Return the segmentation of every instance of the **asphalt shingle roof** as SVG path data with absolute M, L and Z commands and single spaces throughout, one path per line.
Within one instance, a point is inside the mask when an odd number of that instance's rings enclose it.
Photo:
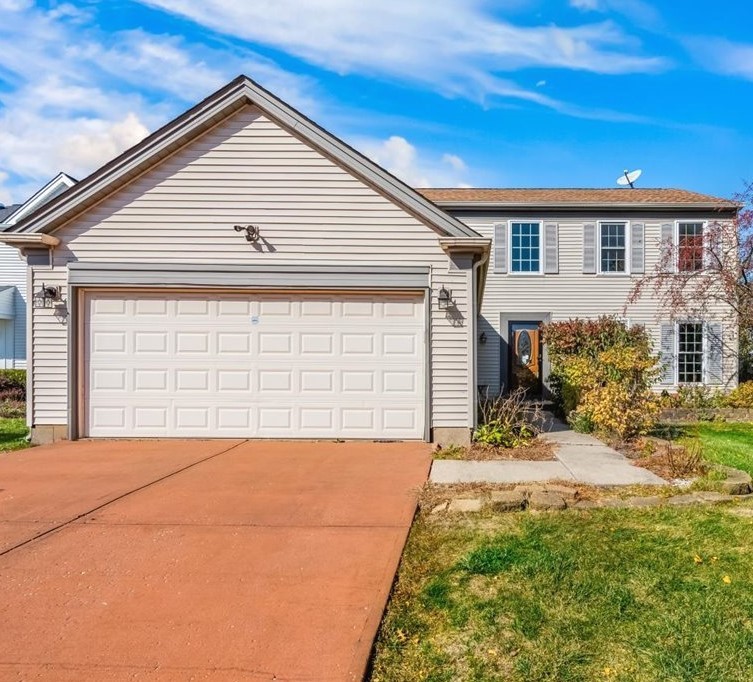
M 659 204 L 666 205 L 691 206 L 696 205 L 734 208 L 738 205 L 730 200 L 680 189 L 664 188 L 531 188 L 418 188 L 417 191 L 427 198 L 437 203 L 494 203 L 516 205 L 608 205 L 612 204 L 653 205 Z
M 19 207 L 20 209 L 21 204 L 15 204 L 8 206 L 4 206 L 0 204 L 0 224 L 2 224 L 6 218 L 13 214 Z

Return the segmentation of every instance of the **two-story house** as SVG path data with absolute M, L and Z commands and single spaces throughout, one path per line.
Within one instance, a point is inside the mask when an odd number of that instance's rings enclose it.
M 734 384 L 735 362 L 714 339 L 735 337 L 734 325 L 719 319 L 677 319 L 648 296 L 622 312 L 634 279 L 654 267 L 662 238 L 696 250 L 699 236 L 713 220 L 735 218 L 736 204 L 677 190 L 415 190 L 245 76 L 240 76 L 0 235 L 25 258 L 30 291 L 29 420 L 34 442 L 70 437 L 178 437 L 400 439 L 467 442 L 477 421 L 478 385 L 497 391 L 533 373 L 536 383 L 546 381 L 547 361 L 538 333 L 539 322 L 616 313 L 648 327 L 667 361 L 663 387 L 689 383 Z
M 478 328 L 477 375 L 479 388 L 495 393 L 518 384 L 546 383 L 548 368 L 546 348 L 540 341 L 540 323 L 611 314 L 647 328 L 663 358 L 664 370 L 657 388 L 675 390 L 682 385 L 734 386 L 738 364 L 734 353 L 737 331 L 728 311 L 717 305 L 718 314 L 706 319 L 685 319 L 681 312 L 663 309 L 658 298 L 649 292 L 632 305 L 626 305 L 635 280 L 656 271 L 666 244 L 674 244 L 678 271 L 708 267 L 699 245 L 709 224 L 734 220 L 738 207 L 734 202 L 678 189 L 427 189 L 420 192 L 492 242 L 491 262 L 485 284 Z

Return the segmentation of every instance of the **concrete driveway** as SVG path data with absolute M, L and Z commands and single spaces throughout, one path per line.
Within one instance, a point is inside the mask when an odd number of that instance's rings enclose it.
M 58 444 L 0 456 L 0 680 L 110 681 L 115 680 L 361 680 L 414 512 L 418 490 L 428 475 L 431 448 L 423 443 L 347 443 L 216 441 L 100 441 Z

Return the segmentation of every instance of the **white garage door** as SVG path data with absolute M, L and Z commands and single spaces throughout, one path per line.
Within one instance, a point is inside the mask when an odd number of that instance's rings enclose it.
M 423 294 L 258 294 L 89 292 L 86 296 L 85 317 L 86 436 L 109 437 L 423 438 L 425 403 L 425 322 Z

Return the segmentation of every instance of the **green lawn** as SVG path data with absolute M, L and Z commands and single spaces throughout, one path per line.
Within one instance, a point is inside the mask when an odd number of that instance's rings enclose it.
M 722 464 L 743 470 L 753 475 L 753 424 L 725 423 L 701 423 L 687 428 L 688 434 L 699 439 L 703 448 L 703 455 L 708 461 Z
M 2 418 L 0 421 L 0 452 L 20 449 L 30 446 L 26 439 L 28 431 L 24 418 Z
M 637 510 L 600 510 L 537 515 L 521 513 L 462 519 L 447 517 L 437 523 L 420 516 L 414 525 L 376 647 L 371 682 L 453 682 L 457 681 L 564 682 L 603 680 L 626 682 L 741 682 L 753 679 L 753 522 L 753 507 Z

